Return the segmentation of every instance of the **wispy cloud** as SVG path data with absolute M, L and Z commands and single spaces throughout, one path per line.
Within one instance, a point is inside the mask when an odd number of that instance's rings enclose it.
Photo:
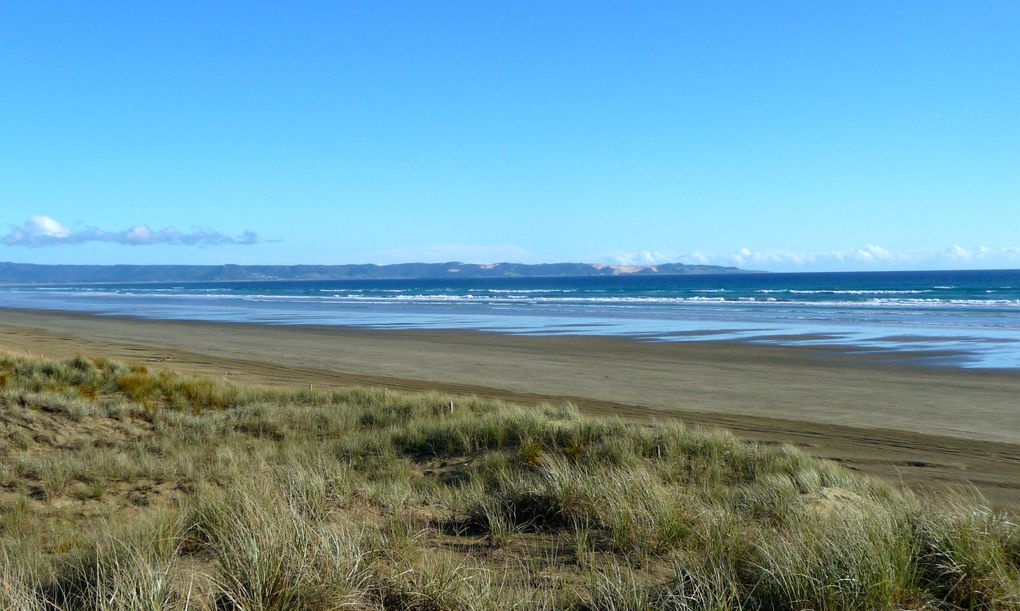
M 263 241 L 255 232 L 246 231 L 236 237 L 208 229 L 193 228 L 189 231 L 181 231 L 173 227 L 168 227 L 155 230 L 144 224 L 136 225 L 120 231 L 113 231 L 90 227 L 71 229 L 49 216 L 33 216 L 20 225 L 12 226 L 7 234 L 0 237 L 0 243 L 10 246 L 42 247 L 77 244 L 92 242 L 120 244 L 133 246 L 158 245 L 212 246 L 230 244 L 250 245 Z
M 614 262 L 624 265 L 652 265 L 677 261 L 679 255 L 654 251 L 647 250 L 635 252 L 627 253 L 622 253 L 616 256 Z
M 440 244 L 418 247 L 398 248 L 350 254 L 351 260 L 362 260 L 385 264 L 390 263 L 419 262 L 445 262 L 456 261 L 468 263 L 529 262 L 534 260 L 534 255 L 521 246 L 510 244 L 479 245 L 475 244 Z
M 872 265 L 905 262 L 918 257 L 904 252 L 895 252 L 873 244 L 867 244 L 861 247 L 843 250 L 811 251 L 796 251 L 752 250 L 745 247 L 724 256 L 724 260 L 739 266 L 751 264 L 760 265 L 804 266 L 809 265 L 836 265 L 840 266 L 858 264 Z
M 995 267 L 1020 265 L 1020 247 L 996 247 L 980 246 L 968 248 L 956 245 L 940 249 L 902 250 L 889 249 L 873 244 L 867 244 L 861 247 L 837 250 L 806 251 L 784 250 L 756 250 L 744 247 L 732 252 L 714 253 L 696 251 L 680 252 L 641 251 L 621 253 L 609 258 L 614 262 L 631 265 L 676 262 L 693 264 L 730 265 L 739 267 L 779 271 L 901 269 L 937 267 Z

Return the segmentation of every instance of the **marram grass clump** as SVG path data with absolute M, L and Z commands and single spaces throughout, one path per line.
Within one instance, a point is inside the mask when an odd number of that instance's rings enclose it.
M 1016 609 L 1020 604 L 1020 531 L 1006 516 L 991 513 L 974 494 L 951 490 L 923 496 L 809 457 L 795 448 L 742 442 L 724 432 L 583 418 L 571 405 L 528 408 L 470 398 L 357 389 L 325 391 L 254 388 L 88 358 L 54 361 L 0 358 L 0 609 L 565 609 Z

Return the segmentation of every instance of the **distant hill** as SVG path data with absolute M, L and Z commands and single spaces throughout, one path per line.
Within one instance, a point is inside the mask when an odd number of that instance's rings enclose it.
M 554 277 L 730 273 L 750 273 L 734 267 L 672 263 L 657 265 L 615 265 L 576 263 L 527 264 L 512 263 L 474 264 L 456 262 L 440 263 L 410 263 L 387 265 L 364 264 L 336 265 L 46 265 L 0 262 L 0 283 L 107 283 L 251 281 L 373 279 L 474 278 Z

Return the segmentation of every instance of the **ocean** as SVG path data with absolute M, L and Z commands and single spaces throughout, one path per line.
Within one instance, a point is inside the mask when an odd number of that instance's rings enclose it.
M 765 344 L 808 345 L 889 360 L 938 366 L 1020 369 L 1020 270 L 745 274 L 560 278 L 298 281 L 215 283 L 25 285 L 0 287 L 0 307 L 51 309 L 148 318 L 242 322 L 281 325 L 343 325 L 387 329 L 456 329 L 515 334 L 565 334 L 626 336 L 643 341 L 708 341 L 731 340 Z

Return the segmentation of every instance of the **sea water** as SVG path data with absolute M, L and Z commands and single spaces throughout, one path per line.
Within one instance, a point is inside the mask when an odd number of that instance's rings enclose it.
M 996 271 L 743 274 L 558 278 L 296 281 L 139 284 L 25 285 L 0 287 L 0 307 L 54 309 L 145 318 L 224 321 L 285 325 L 341 325 L 388 329 L 458 329 L 515 334 L 621 335 L 644 341 L 737 341 L 826 347 L 887 360 L 964 367 L 1020 368 L 1020 270 Z

